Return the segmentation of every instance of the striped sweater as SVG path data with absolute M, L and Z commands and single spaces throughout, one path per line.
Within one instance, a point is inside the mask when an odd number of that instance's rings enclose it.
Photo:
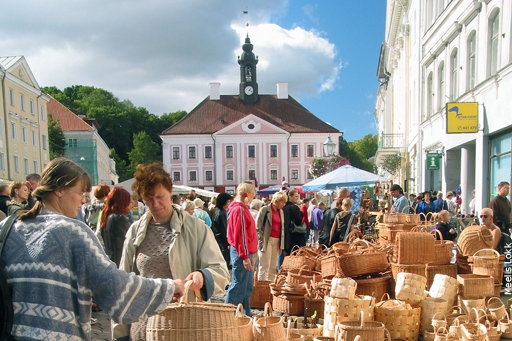
M 173 280 L 147 279 L 117 269 L 115 263 L 109 260 L 91 229 L 83 223 L 45 209 L 38 217 L 22 222 L 16 222 L 6 242 L 4 251 L 5 269 L 8 283 L 12 290 L 14 313 L 14 323 L 12 334 L 18 340 L 91 340 L 91 304 L 93 295 L 96 303 L 117 322 L 130 323 L 162 311 L 171 300 L 174 289 Z

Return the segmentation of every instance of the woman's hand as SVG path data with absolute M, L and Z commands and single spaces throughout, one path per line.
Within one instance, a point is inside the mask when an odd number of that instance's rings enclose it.
M 192 285 L 191 283 L 190 290 L 196 291 L 194 290 L 199 290 L 203 287 L 204 283 L 204 279 L 202 273 L 198 271 L 195 271 L 191 273 L 185 278 L 185 281 L 192 280 Z
M 243 262 L 244 267 L 247 271 L 251 271 L 252 270 L 252 266 L 250 258 L 246 258 L 248 259 L 244 259 Z
M 178 300 L 184 295 L 184 282 L 180 279 L 175 279 L 177 280 L 173 280 L 174 284 L 174 287 L 173 300 L 177 301 Z

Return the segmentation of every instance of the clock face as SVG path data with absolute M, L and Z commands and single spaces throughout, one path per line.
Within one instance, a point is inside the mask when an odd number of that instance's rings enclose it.
M 246 86 L 244 91 L 246 95 L 252 95 L 254 90 L 253 91 L 253 87 L 251 86 Z

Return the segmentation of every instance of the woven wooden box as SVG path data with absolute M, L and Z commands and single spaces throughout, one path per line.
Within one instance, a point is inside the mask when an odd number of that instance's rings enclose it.
M 457 279 L 457 265 L 455 264 L 448 264 L 446 265 L 427 265 L 425 271 L 425 275 L 427 279 L 427 288 L 430 288 L 434 280 L 435 275 L 438 274 L 443 274 L 454 278 Z
M 434 261 L 435 249 L 435 239 L 429 233 L 413 232 L 399 232 L 396 237 L 395 248 L 393 256 L 394 262 L 401 264 L 426 264 Z
M 494 296 L 494 281 L 492 277 L 472 274 L 458 274 L 457 279 L 461 286 L 461 296 L 468 298 L 473 297 Z

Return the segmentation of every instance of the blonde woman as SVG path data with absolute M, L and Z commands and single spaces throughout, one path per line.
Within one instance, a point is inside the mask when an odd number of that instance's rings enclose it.
M 252 183 L 244 182 L 238 185 L 236 198 L 230 204 L 228 210 L 228 218 L 227 239 L 230 246 L 230 254 L 232 269 L 232 276 L 225 302 L 237 305 L 242 302 L 246 316 L 251 316 L 250 303 L 250 299 L 253 289 L 253 269 L 255 261 L 253 256 L 258 252 L 258 243 L 255 222 L 248 207 L 256 195 L 255 187 Z
M 352 219 L 352 214 L 350 211 L 352 207 L 352 200 L 349 198 L 342 199 L 340 198 L 337 202 L 337 207 L 341 206 L 341 212 L 338 213 L 335 218 L 331 228 L 330 241 L 330 245 L 335 243 L 344 239 L 346 235 L 352 231 L 354 226 L 354 219 Z
M 284 216 L 283 209 L 288 199 L 286 192 L 279 192 L 274 194 L 270 204 L 261 208 L 257 217 L 258 244 L 259 265 L 258 280 L 273 281 L 276 275 L 276 268 L 278 256 L 282 251 L 284 247 Z
M 195 206 L 193 202 L 187 199 L 181 206 L 182 206 L 183 211 L 189 214 L 189 215 L 193 215 L 195 208 Z
M 451 219 L 450 214 L 448 210 L 441 210 L 437 215 L 437 219 L 439 220 L 435 227 L 441 234 L 443 239 L 445 240 L 449 240 L 453 241 L 456 238 L 457 234 L 454 228 L 449 225 L 448 223 Z M 440 238 L 436 233 L 436 237 L 439 241 Z
M 6 203 L 9 216 L 20 210 L 25 210 L 28 206 L 23 202 L 26 202 L 29 196 L 29 190 L 27 184 L 23 182 L 12 182 L 9 187 L 9 195 L 11 200 Z

